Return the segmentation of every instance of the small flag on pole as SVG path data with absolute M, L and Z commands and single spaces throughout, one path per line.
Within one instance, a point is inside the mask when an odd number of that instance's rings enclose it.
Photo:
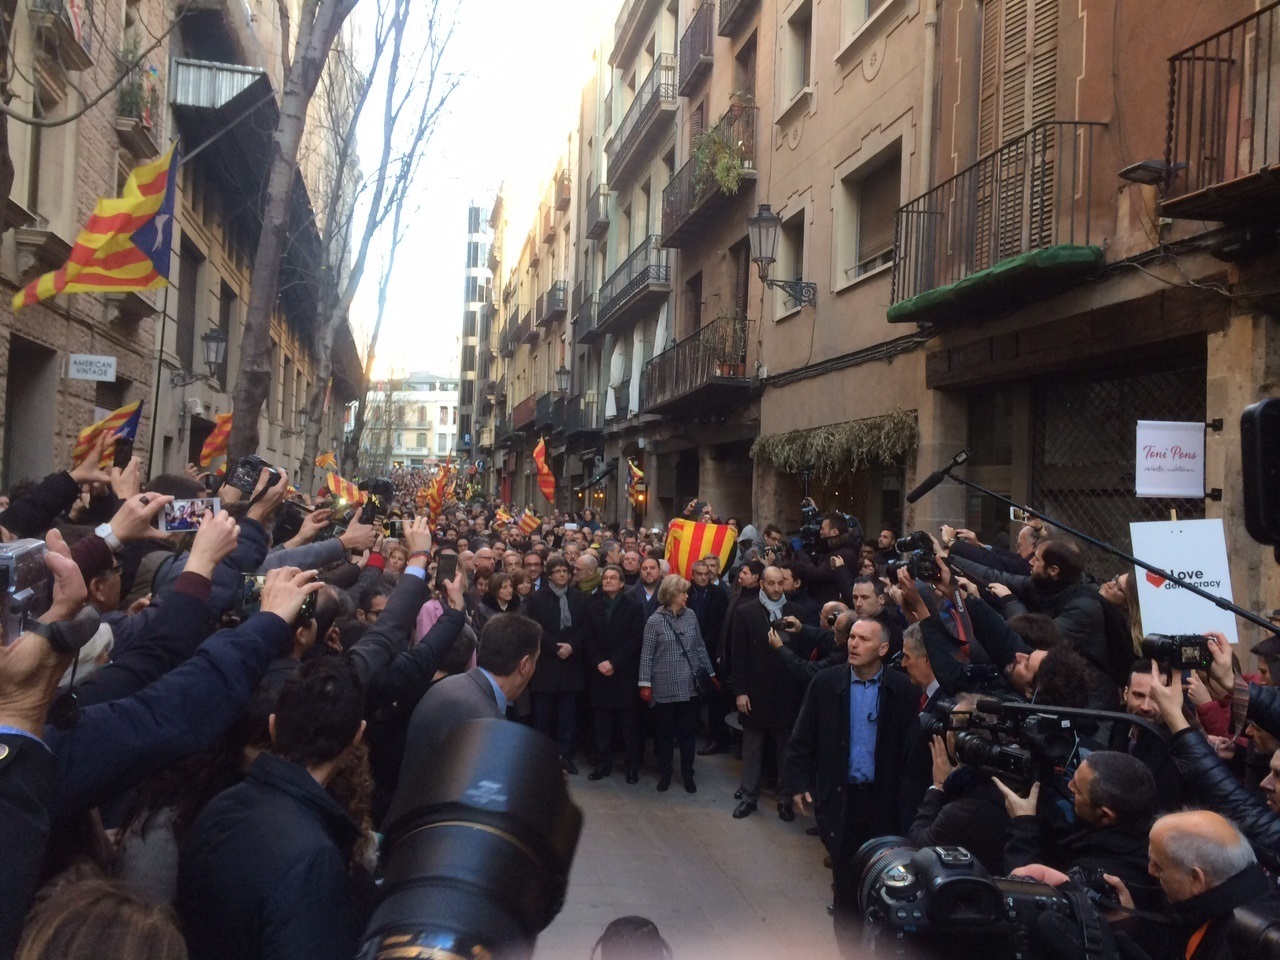
M 105 432 L 115 432 L 118 438 L 135 440 L 140 419 L 143 401 L 139 400 L 119 408 L 101 420 L 80 431 L 71 455 L 72 467 L 78 466 L 90 456 L 101 435 Z M 105 446 L 99 465 L 105 468 L 112 463 L 114 457 L 115 439 Z
M 202 467 L 209 466 L 214 459 L 227 453 L 230 432 L 232 425 L 232 413 L 217 414 L 215 425 L 202 446 L 199 463 Z
M 517 527 L 521 533 L 528 535 L 534 532 L 541 524 L 541 520 L 527 507 L 517 522 Z

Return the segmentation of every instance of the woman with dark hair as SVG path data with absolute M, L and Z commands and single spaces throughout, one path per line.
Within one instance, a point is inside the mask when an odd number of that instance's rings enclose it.
M 516 593 L 514 577 L 504 572 L 498 571 L 489 576 L 487 589 L 473 612 L 472 621 L 474 629 L 478 632 L 491 617 L 501 613 L 514 613 L 519 611 L 522 602 Z
M 663 578 L 657 592 L 659 607 L 649 618 L 645 626 L 639 673 L 640 698 L 653 704 L 657 729 L 655 744 L 659 773 L 658 792 L 664 792 L 671 786 L 674 745 L 679 742 L 682 777 L 686 793 L 696 792 L 693 770 L 699 709 L 695 666 L 715 674 L 702 639 L 696 616 L 687 606 L 690 582 L 673 573 Z

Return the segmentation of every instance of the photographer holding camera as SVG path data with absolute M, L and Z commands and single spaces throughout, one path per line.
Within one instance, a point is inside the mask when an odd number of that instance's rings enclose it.
M 860 525 L 855 528 L 844 514 L 837 512 L 822 513 L 820 524 L 812 530 L 819 513 L 812 499 L 806 497 L 801 504 L 807 522 L 801 534 L 805 541 L 805 548 L 796 553 L 794 568 L 806 584 L 811 597 L 820 603 L 841 599 L 840 581 L 834 561 L 838 557 L 850 570 L 857 571 L 861 557 L 862 533 Z

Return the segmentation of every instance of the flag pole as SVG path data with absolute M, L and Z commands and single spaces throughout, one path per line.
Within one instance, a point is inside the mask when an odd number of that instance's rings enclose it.
M 166 284 L 163 290 L 160 318 L 161 327 L 156 362 L 155 386 L 153 398 L 151 433 L 149 444 L 147 477 L 149 481 L 154 475 L 155 457 L 155 445 L 159 413 L 159 405 L 162 375 L 163 371 L 163 355 L 165 334 L 167 326 L 167 311 L 170 285 Z

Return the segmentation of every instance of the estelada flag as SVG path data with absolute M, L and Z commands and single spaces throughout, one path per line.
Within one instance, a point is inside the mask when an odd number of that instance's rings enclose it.
M 546 453 L 545 440 L 540 438 L 532 454 L 537 470 L 537 484 L 544 497 L 554 506 L 555 500 L 556 480 L 551 470 L 546 463 Z
M 541 524 L 541 519 L 528 508 L 526 508 L 518 521 L 517 526 L 521 533 L 528 535 L 534 532 Z
M 673 520 L 669 525 L 665 556 L 674 572 L 687 579 L 691 577 L 692 564 L 711 554 L 715 554 L 720 560 L 721 571 L 725 569 L 732 554 L 736 538 L 734 529 L 726 524 L 712 524 L 683 519 Z
M 208 466 L 214 459 L 227 453 L 229 437 L 232 425 L 232 413 L 216 415 L 214 428 L 203 443 L 199 461 L 200 466 Z
M 643 481 L 644 473 L 639 469 L 634 460 L 629 458 L 628 465 L 627 497 L 632 506 L 637 505 L 638 487 L 639 482 Z
M 34 279 L 15 295 L 11 305 L 16 310 L 62 293 L 98 291 L 121 292 L 156 289 L 168 285 L 172 240 L 172 227 L 178 160 L 176 140 L 163 157 L 132 170 L 119 198 L 102 198 L 76 240 L 65 266 Z
M 326 485 L 330 492 L 349 503 L 360 504 L 365 501 L 365 494 L 359 490 L 356 484 L 350 482 L 331 472 L 327 475 Z
M 319 454 L 316 458 L 314 462 L 316 466 L 322 469 L 333 471 L 337 469 L 338 465 L 334 451 L 327 451 Z
M 80 431 L 71 455 L 72 467 L 78 466 L 89 457 L 103 432 L 116 432 L 116 438 L 107 443 L 101 456 L 99 466 L 106 468 L 113 462 L 115 445 L 115 439 L 135 440 L 140 420 L 143 401 L 139 400 L 117 409 L 101 420 Z

